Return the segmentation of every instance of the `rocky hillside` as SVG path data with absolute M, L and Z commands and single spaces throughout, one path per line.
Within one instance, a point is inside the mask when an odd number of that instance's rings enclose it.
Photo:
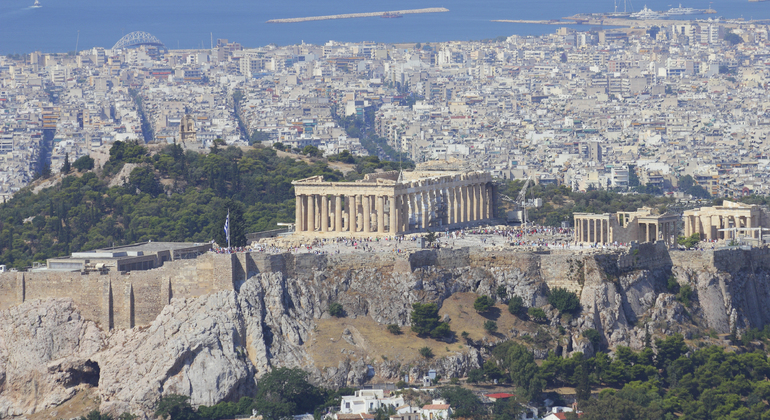
M 253 273 L 233 291 L 216 293 L 193 299 L 174 299 L 150 326 L 106 332 L 82 317 L 69 299 L 30 301 L 0 313 L 0 417 L 27 415 L 58 405 L 86 387 L 100 397 L 102 410 L 117 414 L 127 411 L 141 415 L 149 414 L 161 394 L 190 395 L 192 403 L 209 405 L 253 393 L 257 378 L 274 366 L 297 366 L 309 371 L 316 382 L 334 386 L 355 385 L 370 380 L 397 380 L 407 374 L 415 380 L 434 368 L 445 378 L 462 377 L 482 363 L 491 344 L 510 339 L 531 343 L 541 358 L 549 347 L 566 356 L 578 350 L 592 355 L 594 347 L 581 333 L 588 328 L 601 333 L 601 347 L 627 346 L 641 348 L 647 338 L 681 332 L 687 339 L 763 326 L 770 321 L 770 312 L 761 303 L 770 299 L 770 277 L 764 261 L 765 251 L 732 251 L 728 254 L 668 252 L 651 246 L 638 248 L 623 254 L 534 254 L 497 250 L 425 251 L 411 255 L 408 260 L 381 257 L 289 256 L 286 268 L 273 272 Z M 473 296 L 482 295 L 497 296 L 500 289 L 504 296 L 520 296 L 527 306 L 542 306 L 549 319 L 540 325 L 511 316 L 501 304 L 493 312 L 501 328 L 494 336 L 483 332 L 481 316 L 472 311 Z M 446 342 L 418 338 L 408 331 L 410 307 L 414 302 L 437 302 L 457 339 Z M 556 287 L 568 288 L 579 295 L 583 311 L 576 317 L 561 316 L 547 302 L 548 291 Z M 330 318 L 327 310 L 332 301 L 343 305 L 347 318 Z M 413 349 L 431 345 L 437 357 L 422 359 Z M 404 325 L 404 336 L 387 336 L 386 324 Z M 467 340 L 459 337 L 461 331 L 467 332 Z

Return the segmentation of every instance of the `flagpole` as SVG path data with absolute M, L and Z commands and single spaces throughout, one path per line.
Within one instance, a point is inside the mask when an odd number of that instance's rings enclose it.
M 230 213 L 228 208 L 228 212 L 226 221 L 225 226 L 225 230 L 228 248 L 228 252 L 231 248 L 230 243 Z

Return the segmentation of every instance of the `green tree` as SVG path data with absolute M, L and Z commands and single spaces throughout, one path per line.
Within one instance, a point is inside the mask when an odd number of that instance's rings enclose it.
M 158 402 L 154 415 L 162 419 L 175 420 L 199 420 L 199 416 L 189 403 L 189 397 L 175 394 L 169 394 L 171 395 L 162 396 Z
M 328 311 L 331 316 L 338 318 L 343 317 L 345 316 L 345 312 L 343 307 L 340 303 L 334 302 L 333 302 L 329 304 L 329 306 Z
M 480 382 L 484 379 L 485 373 L 482 369 L 471 369 L 468 373 L 468 382 L 472 383 L 476 383 Z
M 516 316 L 520 316 L 524 309 L 524 304 L 523 299 L 519 296 L 513 296 L 510 300 L 508 304 L 508 309 L 511 314 Z
M 69 160 L 69 154 L 65 152 L 65 156 L 61 171 L 61 173 L 66 175 L 66 174 L 70 173 L 71 167 Z
M 560 313 L 567 313 L 575 315 L 580 312 L 580 301 L 576 294 L 565 289 L 557 287 L 550 291 L 548 298 L 549 303 L 559 310 Z
M 533 353 L 521 344 L 509 341 L 497 347 L 494 354 L 502 360 L 504 365 L 510 376 L 511 382 L 524 392 L 521 394 L 528 400 L 532 400 L 538 398 L 546 384 L 541 376 L 539 368 L 535 362 Z
M 430 347 L 424 346 L 418 350 L 419 354 L 423 357 L 427 359 L 430 359 L 434 357 L 434 353 Z
M 307 381 L 307 373 L 297 368 L 287 368 L 283 367 L 270 371 L 258 380 L 257 387 L 258 391 L 255 396 L 253 407 L 266 420 L 273 420 L 282 419 L 295 414 L 310 413 L 314 412 L 315 408 L 324 402 L 322 391 Z
M 474 304 L 474 308 L 478 313 L 482 313 L 486 312 L 493 306 L 494 302 L 490 297 L 486 295 L 482 295 L 475 300 Z
M 486 331 L 491 334 L 493 334 L 497 332 L 498 327 L 496 322 L 492 320 L 486 320 L 483 325 L 485 330 Z
M 302 149 L 302 154 L 312 157 L 321 157 L 323 154 L 316 146 L 308 145 Z
M 83 172 L 94 168 L 94 159 L 88 155 L 84 155 L 77 159 L 73 162 L 72 167 L 76 169 L 80 172 Z
M 163 192 L 163 188 L 157 179 L 154 171 L 150 168 L 143 166 L 138 166 L 132 170 L 129 176 L 129 185 L 133 190 L 137 190 L 142 193 L 148 194 L 155 197 Z
M 590 341 L 593 345 L 595 349 L 598 348 L 598 347 L 601 342 L 601 334 L 595 329 L 587 329 L 583 331 L 582 335 Z
M 692 236 L 686 237 L 679 237 L 677 241 L 679 243 L 678 244 L 682 245 L 686 248 L 694 248 L 700 241 L 700 234 L 696 232 L 691 235 Z
M 436 234 L 433 232 L 429 230 L 428 231 L 424 237 L 425 239 L 425 241 L 429 246 L 436 241 Z
M 387 327 L 387 329 L 390 333 L 394 335 L 398 335 L 402 334 L 402 331 L 400 327 L 396 324 L 389 324 Z
M 738 35 L 732 32 L 733 31 L 728 31 L 724 36 L 724 40 L 733 45 L 733 46 L 744 42 L 742 38 Z
M 527 312 L 528 316 L 531 318 L 536 322 L 542 322 L 546 320 L 547 320 L 547 316 L 543 309 L 541 308 L 534 307 L 530 307 Z
M 421 336 L 429 335 L 435 338 L 439 338 L 445 336 L 450 332 L 448 324 L 439 321 L 438 306 L 434 303 L 420 304 L 422 303 L 414 303 L 412 311 L 410 315 L 411 324 L 411 330 Z
M 453 411 L 453 417 L 472 419 L 482 419 L 487 415 L 487 411 L 478 397 L 474 393 L 467 389 L 455 386 L 441 388 L 440 393 L 441 397 L 447 400 Z

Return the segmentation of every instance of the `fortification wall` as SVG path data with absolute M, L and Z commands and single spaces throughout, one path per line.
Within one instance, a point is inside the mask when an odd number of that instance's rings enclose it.
M 190 298 L 224 290 L 233 290 L 233 268 L 238 256 L 207 253 L 195 259 L 166 262 L 163 267 L 145 271 L 90 273 L 48 271 L 44 272 L 0 273 L 0 311 L 28 300 L 54 298 L 71 298 L 85 318 L 96 322 L 103 328 L 130 328 L 136 325 L 145 325 L 154 320 L 171 298 Z
M 561 287 L 579 293 L 587 277 L 598 270 L 608 276 L 617 276 L 626 272 L 643 269 L 667 269 L 673 265 L 700 270 L 704 268 L 733 272 L 745 269 L 770 268 L 770 249 L 764 248 L 747 250 L 735 249 L 712 251 L 670 251 L 662 244 L 640 244 L 623 253 L 578 253 L 566 251 L 520 252 L 504 248 L 494 249 L 471 248 L 432 250 L 423 250 L 408 254 L 376 253 L 336 254 L 331 255 L 242 253 L 234 255 L 207 253 L 195 259 L 171 261 L 156 269 L 144 271 L 97 273 L 42 272 L 28 273 L 0 273 L 0 311 L 32 299 L 71 298 L 86 319 L 95 321 L 103 328 L 127 328 L 151 323 L 172 298 L 191 298 L 225 290 L 237 290 L 246 279 L 258 273 L 281 272 L 288 277 L 305 278 L 323 270 L 339 273 L 355 270 L 406 272 L 433 266 L 446 270 L 467 267 L 489 270 L 516 270 L 545 282 L 549 288 Z

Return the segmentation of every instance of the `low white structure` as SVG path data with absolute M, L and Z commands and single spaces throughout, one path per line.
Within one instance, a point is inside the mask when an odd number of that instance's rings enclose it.
M 339 414 L 354 414 L 371 413 L 381 408 L 387 408 L 391 407 L 395 409 L 405 404 L 402 396 L 394 397 L 385 397 L 383 390 L 377 389 L 372 390 L 357 390 L 353 396 L 342 396 Z

